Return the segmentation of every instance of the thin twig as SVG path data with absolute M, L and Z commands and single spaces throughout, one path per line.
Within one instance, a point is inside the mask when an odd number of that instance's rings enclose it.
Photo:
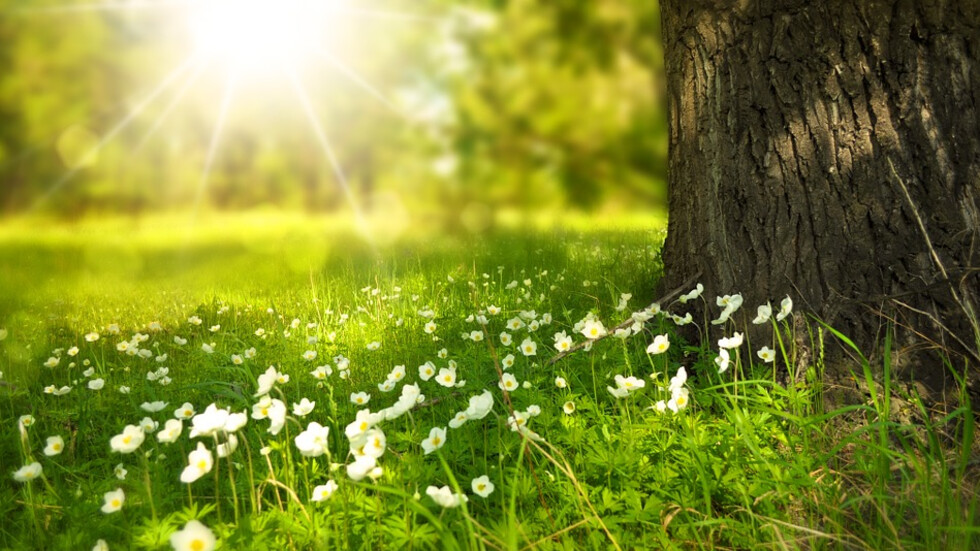
M 934 262 L 944 278 L 949 282 L 950 278 L 946 269 L 934 247 L 920 215 L 917 207 L 905 183 L 898 174 L 891 159 L 887 158 L 893 176 L 901 188 L 907 201 L 931 256 Z M 972 327 L 975 339 L 980 343 L 980 326 L 969 295 L 962 299 L 950 280 L 949 288 L 953 298 L 963 311 Z
M 587 340 L 576 345 L 565 351 L 559 353 L 547 361 L 545 365 L 549 366 L 554 364 L 567 356 L 572 354 L 590 345 L 614 335 L 617 330 L 629 327 L 635 323 L 634 319 L 631 317 L 611 329 L 604 335 L 594 339 Z M 674 289 L 650 304 L 647 308 L 664 303 L 671 300 L 685 290 L 691 288 L 701 276 L 702 272 L 698 271 L 697 273 L 686 281 L 680 286 Z

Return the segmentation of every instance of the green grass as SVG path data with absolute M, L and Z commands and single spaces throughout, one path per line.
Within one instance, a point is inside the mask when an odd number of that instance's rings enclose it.
M 334 220 L 269 215 L 216 218 L 189 231 L 168 218 L 41 225 L 32 220 L 10 221 L 0 231 L 0 327 L 10 332 L 0 344 L 0 548 L 90 549 L 100 537 L 113 549 L 170 549 L 169 536 L 195 518 L 213 530 L 222 549 L 439 548 L 527 549 L 684 548 L 972 549 L 977 539 L 975 472 L 971 471 L 974 413 L 965 390 L 956 397 L 957 407 L 938 417 L 888 378 L 889 365 L 858 364 L 856 373 L 873 390 L 867 403 L 825 413 L 820 359 L 798 367 L 797 341 L 818 349 L 831 330 L 813 321 L 809 335 L 794 335 L 788 323 L 772 324 L 776 364 L 764 364 L 746 344 L 721 376 L 715 365 L 717 337 L 685 343 L 668 316 L 654 316 L 630 339 L 607 338 L 550 366 L 553 335 L 561 330 L 583 342 L 573 326 L 591 312 L 610 328 L 653 301 L 662 237 L 657 221 L 639 219 L 617 227 L 583 223 L 561 227 L 520 220 L 481 237 L 444 235 L 419 229 L 375 248 Z M 215 438 L 188 438 L 189 421 L 175 444 L 160 443 L 152 432 L 134 454 L 111 453 L 109 440 L 146 416 L 162 425 L 184 401 L 201 413 L 210 404 L 252 414 L 258 377 L 272 364 L 290 377 L 270 394 L 290 406 L 305 397 L 317 404 L 306 418 L 291 414 L 279 435 L 268 434 L 269 421 L 251 419 L 237 432 L 238 448 L 199 480 L 185 485 L 179 478 L 197 441 L 214 450 Z M 379 423 L 387 442 L 378 479 L 351 480 L 345 469 L 352 460 L 345 430 L 360 408 L 349 401 L 352 392 L 369 392 L 372 412 L 393 405 L 405 384 L 418 383 L 426 401 L 401 417 Z M 495 396 L 491 414 L 448 431 L 444 447 L 426 456 L 421 445 L 432 427 L 443 427 L 485 388 Z M 649 409 L 671 395 L 663 388 L 683 364 L 689 376 L 690 405 L 676 414 Z M 326 456 L 303 458 L 293 439 L 314 421 L 330 428 Z M 440 369 L 455 361 L 461 389 L 419 380 L 418 366 L 430 360 Z M 462 507 L 443 509 L 426 495 L 426 487 L 445 485 L 470 498 Z M 509 330 L 515 342 L 508 348 L 498 338 L 508 320 L 533 309 L 540 328 Z M 523 385 L 506 396 L 498 387 L 500 359 L 510 352 L 517 357 L 511 372 Z M 623 400 L 607 392 L 616 375 L 633 375 L 647 384 Z M 508 416 L 539 406 L 527 426 L 543 440 L 528 439 L 508 427 Z M 483 342 L 460 337 L 483 328 L 469 318 L 492 304 L 503 312 L 488 316 Z M 103 494 L 119 487 L 127 494 L 121 511 L 102 514 Z M 16 483 L 13 472 L 34 460 L 43 466 L 42 478 Z M 136 347 L 151 351 L 148 359 L 116 350 L 139 331 L 148 337 Z M 469 481 L 485 473 L 496 487 L 487 499 L 474 495 Z M 395 365 L 405 365 L 406 375 L 389 394 L 378 388 Z M 311 502 L 313 488 L 332 479 L 339 487 L 328 501 Z M 671 348 L 663 355 L 647 355 L 646 346 L 659 334 L 670 335 Z M 42 453 L 47 436 L 63 436 L 65 452 L 49 458 Z M 892 399 L 909 405 L 917 424 L 899 423 Z M 516 347 L 528 336 L 538 344 L 536 356 L 525 357 Z M 146 373 L 168 366 L 169 385 L 147 380 Z M 169 403 L 160 413 L 146 413 L 139 404 L 158 399 Z M 331 365 L 334 373 L 321 382 L 308 373 L 320 365 Z M 339 354 L 350 360 L 350 376 L 342 379 L 336 369 Z M 433 309 L 436 331 L 426 334 L 423 309 Z M 255 347 L 256 355 L 237 366 L 230 357 Z M 48 385 L 73 386 L 63 397 L 43 392 Z M 625 311 L 616 311 L 622 292 L 634 295 Z M 32 414 L 36 423 L 21 432 L 17 419 Z M 745 305 L 736 318 L 750 319 L 756 306 Z M 86 388 L 93 378 L 105 379 L 101 391 Z M 129 473 L 122 481 L 113 474 L 120 462 Z M 101 339 L 88 343 L 83 336 L 95 330 Z M 56 368 L 42 366 L 51 357 L 60 358 Z

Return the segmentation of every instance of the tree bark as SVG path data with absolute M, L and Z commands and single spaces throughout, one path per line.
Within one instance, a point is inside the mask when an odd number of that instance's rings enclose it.
M 980 55 L 980 0 L 661 0 L 665 45 L 670 143 L 668 170 L 670 219 L 664 252 L 665 288 L 671 288 L 701 270 L 707 296 L 740 292 L 746 297 L 741 320 L 753 318 L 756 305 L 790 296 L 796 304 L 853 338 L 865 352 L 873 350 L 890 318 L 951 351 L 977 366 L 977 342 L 969 320 L 980 285 Z

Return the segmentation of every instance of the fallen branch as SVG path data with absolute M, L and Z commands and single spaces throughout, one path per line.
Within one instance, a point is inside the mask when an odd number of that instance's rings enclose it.
M 631 317 L 609 330 L 605 335 L 579 343 L 567 350 L 559 353 L 547 361 L 545 365 L 550 366 L 556 363 L 567 356 L 572 354 L 592 344 L 614 335 L 617 330 L 629 327 L 635 323 L 631 315 Z M 657 300 L 651 303 L 647 308 L 670 301 L 687 289 L 691 288 L 701 276 L 703 272 L 699 271 L 681 285 L 665 294 Z

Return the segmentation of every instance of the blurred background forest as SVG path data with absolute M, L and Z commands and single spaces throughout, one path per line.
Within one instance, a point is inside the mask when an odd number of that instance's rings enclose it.
M 386 0 L 338 2 L 339 14 L 322 29 L 323 51 L 297 60 L 294 68 L 310 99 L 307 110 L 288 79 L 273 71 L 240 71 L 212 60 L 200 60 L 182 72 L 173 72 L 200 47 L 189 22 L 195 2 L 163 0 L 0 0 L 0 207 L 6 215 L 37 211 L 71 219 L 111 213 L 141 214 L 185 210 L 193 206 L 222 211 L 272 208 L 320 213 L 348 211 L 352 202 L 367 211 L 399 209 L 413 218 L 480 226 L 502 211 L 581 211 L 603 214 L 666 209 L 666 123 L 659 11 L 655 0 L 488 0 L 475 2 Z M 328 157 L 333 152 L 350 185 L 347 198 Z M 265 39 L 258 31 L 254 36 L 257 52 Z

